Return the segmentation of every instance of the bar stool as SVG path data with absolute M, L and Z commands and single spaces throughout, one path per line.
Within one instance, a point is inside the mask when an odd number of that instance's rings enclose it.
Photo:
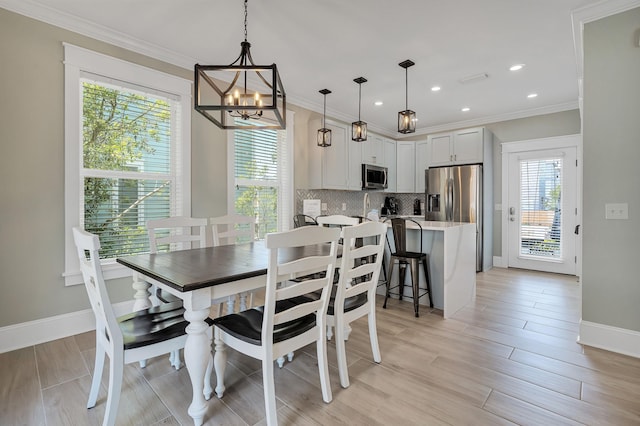
M 407 267 L 410 266 L 413 295 L 412 297 L 414 306 L 415 317 L 419 317 L 419 298 L 429 294 L 430 307 L 433 308 L 429 269 L 428 264 L 428 255 L 423 253 L 422 242 L 422 228 L 418 222 L 412 219 L 394 218 L 391 221 L 395 247 L 395 252 L 389 248 L 391 254 L 390 258 L 389 275 L 386 282 L 386 290 L 383 308 L 386 308 L 388 297 L 392 294 L 399 296 L 399 300 L 403 299 L 405 277 Z M 411 221 L 419 228 L 420 234 L 420 252 L 415 252 L 407 251 L 406 246 L 406 221 Z M 422 263 L 425 275 L 426 289 L 419 288 L 419 263 Z M 396 262 L 399 266 L 399 280 L 397 286 L 391 287 L 391 280 Z M 393 293 L 389 290 L 399 288 L 398 293 Z

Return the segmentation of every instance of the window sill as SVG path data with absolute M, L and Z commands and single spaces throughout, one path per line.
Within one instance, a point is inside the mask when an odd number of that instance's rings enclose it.
M 102 270 L 105 281 L 132 276 L 132 270 L 117 263 L 113 260 L 107 260 L 102 262 Z M 80 270 L 62 273 L 65 280 L 65 286 L 71 286 L 83 284 L 83 278 L 81 272 Z

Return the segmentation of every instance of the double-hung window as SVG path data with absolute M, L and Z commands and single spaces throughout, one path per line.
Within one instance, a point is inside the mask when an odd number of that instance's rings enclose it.
M 73 46 L 65 44 L 65 149 L 66 167 L 65 186 L 66 255 L 66 284 L 80 282 L 77 275 L 77 262 L 71 235 L 71 226 L 80 226 L 100 237 L 101 246 L 100 254 L 108 279 L 127 274 L 114 261 L 119 256 L 149 252 L 146 220 L 179 215 L 189 215 L 189 199 L 190 81 Z
M 288 111 L 287 130 L 273 130 L 269 129 L 229 131 L 228 139 L 229 149 L 228 168 L 229 180 L 234 186 L 228 190 L 228 213 L 256 217 L 258 238 L 262 239 L 266 233 L 286 230 L 292 227 L 293 211 L 293 113 Z M 237 119 L 237 125 L 241 126 L 244 121 Z

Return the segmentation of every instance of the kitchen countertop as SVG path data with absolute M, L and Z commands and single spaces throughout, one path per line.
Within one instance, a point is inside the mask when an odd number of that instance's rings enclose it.
M 460 226 L 469 225 L 470 223 L 453 222 L 431 221 L 427 221 L 422 218 L 425 216 L 395 216 L 397 217 L 415 220 L 422 228 L 424 230 L 438 231 L 442 231 L 446 229 L 460 227 Z M 408 220 L 407 224 L 407 229 L 417 229 L 416 224 Z M 384 217 L 380 219 L 383 221 L 392 217 Z

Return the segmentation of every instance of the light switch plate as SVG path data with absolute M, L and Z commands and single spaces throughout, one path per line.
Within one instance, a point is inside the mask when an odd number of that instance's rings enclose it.
M 327 203 L 321 203 L 321 209 L 322 211 L 326 211 L 327 209 Z
M 346 211 L 346 203 L 342 203 L 342 211 Z
M 618 220 L 624 220 L 628 219 L 628 203 L 606 203 L 605 206 L 605 219 Z

